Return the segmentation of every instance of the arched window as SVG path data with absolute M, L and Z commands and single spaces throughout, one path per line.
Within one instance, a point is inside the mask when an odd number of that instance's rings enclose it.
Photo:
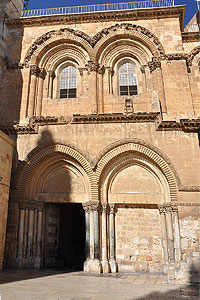
M 125 96 L 126 95 L 128 96 L 137 95 L 137 78 L 136 67 L 130 62 L 124 62 L 119 68 L 119 92 L 121 96 Z
M 75 67 L 70 65 L 69 65 L 62 70 L 60 74 L 60 98 L 76 98 L 77 82 L 77 72 Z

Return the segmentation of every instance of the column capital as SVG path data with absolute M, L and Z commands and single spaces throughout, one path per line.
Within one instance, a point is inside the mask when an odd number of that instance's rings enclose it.
M 49 73 L 50 78 L 54 79 L 56 76 L 54 71 L 52 70 L 48 70 L 48 75 Z
M 100 66 L 99 66 L 98 70 L 98 74 L 103 75 L 104 75 L 105 71 L 105 69 L 104 65 Z
M 93 201 L 89 202 L 90 210 L 93 211 L 99 211 L 100 205 L 99 207 L 99 202 L 91 202 Z
M 39 68 L 39 72 L 38 76 L 43 79 L 45 79 L 46 75 L 47 74 L 45 69 L 43 68 Z
M 165 214 L 170 213 L 176 210 L 177 209 L 178 211 L 178 208 L 177 207 L 172 205 L 173 204 L 163 204 L 165 205 L 160 205 L 159 208 L 160 214 Z
M 82 203 L 82 206 L 85 211 L 86 212 L 90 212 L 90 206 L 89 202 L 84 202 L 86 203 Z
M 80 75 L 83 76 L 84 71 L 87 71 L 87 68 L 85 67 L 83 68 L 78 68 Z
M 161 69 L 161 61 L 159 57 L 154 57 L 153 56 L 152 61 L 148 62 L 148 64 L 150 71 L 151 72 L 155 71 L 157 68 Z
M 104 202 L 106 203 L 102 203 L 102 208 L 101 206 L 102 213 L 106 213 L 108 210 L 108 203 Z
M 110 205 L 109 203 L 110 214 L 114 214 L 112 215 L 116 214 L 117 210 L 117 207 L 115 203 L 111 203 Z
M 97 72 L 99 68 L 99 66 L 98 62 L 94 60 L 92 60 L 88 61 L 88 64 L 86 66 L 86 68 L 90 74 L 92 72 Z
M 114 70 L 113 67 L 107 67 L 106 69 L 108 70 L 108 74 L 111 76 L 115 75 L 114 74 Z
M 33 64 L 29 66 L 30 68 L 30 74 L 36 76 L 38 76 L 39 72 L 39 69 L 37 65 L 35 64 Z
M 25 201 L 22 201 L 18 202 L 19 209 L 21 209 L 25 210 L 27 207 L 27 202 Z

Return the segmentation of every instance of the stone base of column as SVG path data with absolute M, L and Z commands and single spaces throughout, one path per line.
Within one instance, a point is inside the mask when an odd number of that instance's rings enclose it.
M 18 256 L 16 259 L 16 264 L 18 268 L 22 269 L 24 266 L 24 261 L 22 256 Z
M 111 273 L 117 273 L 117 264 L 115 260 L 111 260 L 109 261 Z
M 83 268 L 84 272 L 91 272 L 89 271 L 90 263 L 90 259 L 86 259 L 84 262 Z
M 42 265 L 42 258 L 40 256 L 36 256 L 34 266 L 36 269 L 41 269 Z
M 110 273 L 111 272 L 109 262 L 106 260 L 104 260 L 101 262 L 102 266 L 102 272 L 105 273 Z
M 102 273 L 102 269 L 101 262 L 99 260 L 95 259 L 94 260 L 90 259 L 91 260 L 85 261 L 84 266 L 85 269 L 83 269 L 87 272 L 92 273 Z

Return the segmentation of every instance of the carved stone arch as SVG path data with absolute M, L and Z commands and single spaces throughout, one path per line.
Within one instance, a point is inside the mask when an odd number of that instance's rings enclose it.
M 196 56 L 200 53 L 200 46 L 195 47 L 194 50 L 193 48 L 189 54 L 190 61 L 192 62 Z
M 65 42 L 73 43 L 78 45 L 82 48 L 86 50 L 89 55 L 90 56 L 91 56 L 93 51 L 91 45 L 91 39 L 88 35 L 81 31 L 77 30 L 76 31 L 70 28 L 65 28 L 58 30 L 54 30 L 46 33 L 39 37 L 30 47 L 27 52 L 25 56 L 24 63 L 25 65 L 32 64 L 38 64 L 38 62 L 44 54 L 46 52 L 52 47 L 53 47 L 57 44 L 59 44 Z
M 102 49 L 106 47 L 111 41 L 123 38 L 127 38 L 137 40 L 141 42 L 151 51 L 153 57 L 154 56 L 159 57 L 163 55 L 164 55 L 164 49 L 162 45 L 156 36 L 147 29 L 141 26 L 127 23 L 122 23 L 124 24 L 117 24 L 108 28 L 103 29 L 103 30 L 95 35 L 92 39 L 92 44 L 94 47 L 97 59 L 98 60 L 102 51 Z
M 53 163 L 64 161 L 72 161 L 69 163 L 73 164 L 82 174 L 84 172 L 88 180 L 89 187 L 91 192 L 94 181 L 94 176 L 93 171 L 88 160 L 84 157 L 82 153 L 78 152 L 76 149 L 66 145 L 60 144 L 52 144 L 40 149 L 34 149 L 31 154 L 29 154 L 26 160 L 26 164 L 22 170 L 21 169 L 20 176 L 18 186 L 18 199 L 25 200 L 36 200 L 29 198 L 33 195 L 35 186 L 38 181 L 37 177 L 42 175 L 43 170 Z M 33 193 L 30 192 L 30 188 L 33 188 Z
M 128 139 L 123 141 L 119 141 L 103 151 L 96 159 L 96 167 L 95 165 L 97 182 L 101 187 L 103 177 L 106 171 L 110 166 L 115 164 L 115 162 L 122 156 L 132 153 L 134 159 L 134 155 L 139 155 L 151 162 L 154 166 L 160 170 L 166 179 L 167 183 L 169 187 L 170 197 L 171 201 L 177 201 L 178 184 L 176 176 L 178 174 L 175 174 L 171 167 L 171 162 L 162 155 L 160 151 L 148 144 L 140 140 L 135 140 Z
M 63 43 L 52 48 L 47 52 L 46 52 L 44 56 L 41 60 L 40 63 L 40 67 L 42 67 L 46 69 L 47 70 L 54 70 L 61 60 L 66 60 L 66 58 L 70 58 L 74 59 L 77 63 L 77 64 L 81 66 L 85 66 L 86 62 L 88 61 L 89 57 L 85 50 L 80 48 L 75 45 L 71 44 Z

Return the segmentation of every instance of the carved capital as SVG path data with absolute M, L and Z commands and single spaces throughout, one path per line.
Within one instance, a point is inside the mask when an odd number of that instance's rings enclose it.
M 83 76 L 83 72 L 88 70 L 86 69 L 88 68 L 78 68 L 80 75 Z
M 99 68 L 99 65 L 97 61 L 88 61 L 88 65 L 87 63 L 86 68 L 90 74 L 92 72 L 97 72 Z
M 30 74 L 36 76 L 38 76 L 39 72 L 39 69 L 37 65 L 30 65 Z
M 90 212 L 90 205 L 87 201 L 86 203 L 83 203 L 82 205 L 85 212 L 88 213 Z
M 18 202 L 19 209 L 21 210 L 25 210 L 27 207 L 27 202 L 25 201 L 22 201 Z
M 151 72 L 155 71 L 157 68 L 161 69 L 161 62 L 159 57 L 153 57 L 151 62 L 148 62 L 148 64 L 150 71 Z
M 40 68 L 39 70 L 39 74 L 38 75 L 40 78 L 45 79 L 46 75 L 46 70 L 44 68 Z
M 108 204 L 106 203 L 102 203 L 102 207 L 101 210 L 102 208 L 102 213 L 105 214 L 107 213 L 108 209 Z
M 105 67 L 103 66 L 99 66 L 98 70 L 98 74 L 103 75 L 104 75 L 105 71 Z
M 116 214 L 117 210 L 116 204 L 112 203 L 114 204 L 109 204 L 110 214 L 114 214 L 112 215 Z
M 159 206 L 159 211 L 161 215 L 164 214 L 165 216 L 166 211 L 165 206 Z
M 144 74 L 145 72 L 145 65 L 141 65 L 140 70 L 142 71 L 140 72 Z
M 108 74 L 111 76 L 115 75 L 114 74 L 114 69 L 111 67 L 106 68 L 108 69 Z
M 89 202 L 90 210 L 93 211 L 99 211 L 100 208 L 99 203 L 100 202 Z
M 48 71 L 50 78 L 54 79 L 55 77 L 55 72 L 52 70 L 50 70 Z

